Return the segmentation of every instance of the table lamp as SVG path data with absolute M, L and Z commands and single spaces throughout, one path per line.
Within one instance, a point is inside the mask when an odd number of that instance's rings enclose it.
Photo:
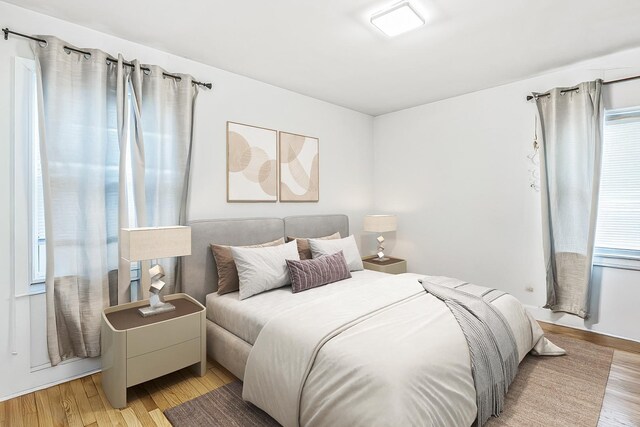
M 364 231 L 371 232 L 381 233 L 395 231 L 397 228 L 397 217 L 394 215 L 366 215 L 364 219 Z M 384 237 L 380 234 L 377 238 L 378 245 L 377 252 L 377 258 L 372 259 L 372 261 L 383 262 L 381 261 L 386 261 L 390 258 L 384 256 Z
M 125 261 L 132 262 L 190 255 L 191 251 L 191 228 L 186 226 L 170 226 L 163 227 L 121 228 L 120 233 L 120 246 L 121 256 Z M 161 265 L 157 264 L 149 269 L 149 274 L 151 282 L 149 287 L 150 297 L 150 306 L 139 308 L 140 314 L 145 317 L 175 310 L 175 306 L 170 303 L 163 302 L 160 293 L 165 284 L 161 279 L 164 277 L 164 271 Z M 150 284 L 140 283 L 145 287 Z

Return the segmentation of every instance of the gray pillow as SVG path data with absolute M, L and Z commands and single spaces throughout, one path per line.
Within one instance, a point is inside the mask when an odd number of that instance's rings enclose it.
M 354 238 L 353 234 L 343 239 L 326 240 L 314 239 L 309 239 L 309 243 L 313 257 L 314 259 L 324 255 L 331 255 L 342 250 L 350 271 L 355 271 L 364 269 L 361 257 Z
M 348 266 L 342 251 L 340 251 L 332 255 L 328 255 L 313 259 L 303 260 L 286 260 L 291 280 L 293 294 L 302 291 L 346 279 L 351 277 Z
M 293 241 L 282 245 L 268 247 L 254 248 L 231 247 L 231 249 L 238 273 L 239 281 L 239 298 L 241 300 L 268 290 L 278 288 L 286 285 L 290 283 L 290 279 L 286 262 L 286 259 L 299 260 L 299 256 L 296 242 Z

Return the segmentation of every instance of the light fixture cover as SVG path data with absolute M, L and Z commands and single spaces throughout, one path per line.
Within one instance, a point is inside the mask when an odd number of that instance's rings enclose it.
M 394 215 L 366 215 L 364 219 L 364 231 L 371 232 L 380 232 L 378 233 L 395 231 L 397 228 L 397 217 Z
M 124 228 L 120 229 L 120 256 L 126 260 L 133 262 L 138 261 L 164 258 L 191 255 L 191 228 L 187 226 L 168 226 L 166 227 Z
M 425 24 L 424 20 L 411 6 L 407 0 L 394 5 L 390 8 L 375 14 L 371 17 L 371 23 L 388 36 L 393 37 L 419 27 Z

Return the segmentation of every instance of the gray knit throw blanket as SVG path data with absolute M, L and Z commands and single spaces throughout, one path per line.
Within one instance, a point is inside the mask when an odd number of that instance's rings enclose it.
M 471 357 L 471 366 L 476 392 L 477 413 L 476 426 L 481 427 L 492 416 L 499 416 L 503 409 L 506 393 L 517 372 L 519 360 L 517 346 L 513 333 L 505 318 L 490 302 L 505 294 L 495 289 L 488 289 L 450 278 L 429 277 L 420 280 L 425 290 L 441 300 L 447 305 L 457 320 L 466 339 Z

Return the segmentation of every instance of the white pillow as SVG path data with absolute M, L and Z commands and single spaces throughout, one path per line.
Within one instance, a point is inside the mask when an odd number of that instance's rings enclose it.
M 361 257 L 356 244 L 354 236 L 352 235 L 342 239 L 325 240 L 315 239 L 308 239 L 313 259 L 325 255 L 331 255 L 342 250 L 350 270 L 351 271 L 363 270 L 363 265 Z
M 299 257 L 296 240 L 279 246 L 253 248 L 245 247 L 231 247 L 232 254 L 237 268 L 239 280 L 239 298 L 241 300 L 268 290 L 278 288 L 289 284 L 290 280 L 286 260 L 299 260 Z

